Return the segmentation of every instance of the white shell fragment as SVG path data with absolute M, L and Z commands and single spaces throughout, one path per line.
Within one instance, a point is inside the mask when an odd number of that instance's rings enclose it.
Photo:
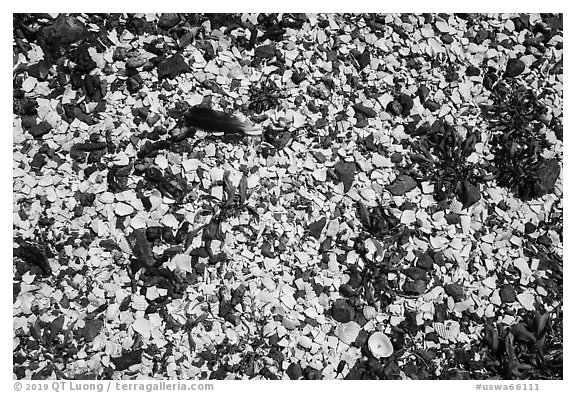
M 375 308 L 371 306 L 367 305 L 363 307 L 363 316 L 368 320 L 370 320 L 376 318 L 377 314 L 377 312 Z
M 344 343 L 349 345 L 355 341 L 362 327 L 355 321 L 351 321 L 346 323 L 342 324 L 337 328 L 336 333 L 337 337 Z
M 391 342 L 387 335 L 381 332 L 374 332 L 368 340 L 368 347 L 372 355 L 377 359 L 382 358 L 389 357 L 393 352 L 393 347 Z
M 133 213 L 134 211 L 133 207 L 125 203 L 121 202 L 119 202 L 115 207 L 115 213 L 119 216 L 127 216 Z

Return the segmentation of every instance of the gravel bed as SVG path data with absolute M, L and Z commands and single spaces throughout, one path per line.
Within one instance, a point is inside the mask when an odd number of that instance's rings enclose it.
M 556 14 L 13 14 L 13 374 L 15 379 L 563 379 L 563 16 Z M 215 119 L 226 127 L 203 126 Z

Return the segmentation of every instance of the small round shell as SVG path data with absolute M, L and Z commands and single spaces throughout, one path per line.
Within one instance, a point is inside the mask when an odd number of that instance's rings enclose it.
M 339 325 L 336 331 L 337 337 L 344 343 L 349 345 L 355 341 L 361 329 L 361 327 L 358 323 L 354 321 L 350 321 L 350 322 Z
M 380 332 L 374 332 L 370 337 L 368 341 L 368 346 L 371 353 L 375 358 L 380 358 L 389 357 L 393 352 L 393 348 L 392 344 L 390 340 L 384 333 Z
M 456 213 L 457 214 L 461 213 L 462 211 L 463 204 L 459 201 L 456 199 L 454 199 L 451 203 L 449 207 L 449 209 L 452 213 Z
M 449 320 L 442 323 L 434 323 L 433 325 L 434 329 L 438 335 L 442 338 L 446 340 L 454 340 L 460 332 L 460 326 L 458 322 Z
M 363 316 L 368 320 L 370 320 L 376 318 L 377 314 L 377 312 L 375 308 L 371 306 L 367 305 L 363 307 Z

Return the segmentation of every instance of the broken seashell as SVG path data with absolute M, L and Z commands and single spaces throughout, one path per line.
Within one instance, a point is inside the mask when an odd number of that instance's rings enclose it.
M 134 211 L 133 207 L 125 203 L 121 202 L 119 202 L 115 207 L 114 212 L 119 216 L 126 216 L 131 215 Z
M 149 306 L 148 302 L 144 296 L 138 295 L 133 295 L 131 305 L 134 310 L 139 311 L 145 311 Z
M 117 238 L 117 244 L 122 252 L 123 252 L 127 254 L 132 254 L 132 250 L 127 240 L 124 235 L 120 234 Z
M 462 212 L 463 204 L 459 201 L 456 199 L 455 199 L 450 203 L 449 208 L 449 210 L 453 213 L 454 213 L 458 214 Z
M 458 321 L 447 320 L 442 323 L 434 323 L 433 325 L 434 329 L 439 336 L 444 339 L 449 340 L 454 340 L 460 332 L 460 326 Z
M 363 307 L 363 316 L 368 320 L 370 320 L 376 318 L 377 314 L 378 314 L 376 310 L 373 306 L 371 306 L 367 305 Z
M 377 359 L 381 358 L 388 357 L 393 353 L 393 348 L 392 344 L 390 340 L 384 333 L 380 332 L 374 332 L 370 337 L 368 341 L 368 346 L 371 353 Z
M 342 324 L 337 328 L 336 333 L 337 337 L 343 342 L 348 345 L 355 341 L 362 327 L 355 321 L 351 321 L 346 323 Z

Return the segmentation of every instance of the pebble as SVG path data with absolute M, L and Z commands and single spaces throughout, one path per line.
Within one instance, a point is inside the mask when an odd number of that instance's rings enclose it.
M 463 286 L 461 284 L 455 283 L 451 283 L 453 284 L 445 284 L 444 286 L 444 290 L 448 296 L 450 296 L 456 301 L 462 301 L 466 297 Z
M 505 303 L 513 303 L 516 299 L 516 292 L 514 286 L 511 284 L 504 284 L 500 289 L 499 294 L 502 302 Z
M 171 28 L 175 26 L 179 23 L 180 19 L 179 15 L 176 13 L 163 13 L 160 17 L 158 21 L 158 26 L 162 28 L 167 29 Z
M 190 67 L 188 64 L 180 54 L 176 54 L 163 60 L 159 62 L 157 67 L 158 75 L 159 80 L 164 78 L 173 79 L 180 74 L 190 72 Z
M 526 66 L 523 61 L 519 59 L 515 59 L 513 58 L 508 60 L 505 71 L 504 76 L 513 78 L 518 76 L 524 72 Z
M 413 280 L 408 280 L 404 283 L 403 288 L 404 292 L 411 295 L 418 295 L 423 294 L 426 290 L 427 285 L 425 281 L 419 280 L 411 281 Z
M 416 266 L 421 269 L 428 270 L 432 269 L 434 262 L 432 258 L 427 254 L 421 254 L 416 263 Z
M 333 167 L 337 175 L 339 180 L 344 184 L 344 193 L 347 193 L 350 189 L 354 180 L 356 169 L 356 163 L 343 161 L 341 160 Z
M 389 192 L 396 196 L 400 196 L 405 194 L 415 188 L 416 188 L 417 184 L 415 180 L 411 177 L 407 175 L 399 175 L 387 188 Z
M 29 133 L 35 138 L 40 138 L 48 133 L 52 130 L 52 127 L 49 122 L 43 121 L 33 126 L 29 129 Z
M 291 380 L 298 380 L 303 377 L 301 376 L 303 375 L 301 366 L 297 363 L 291 363 L 286 370 L 286 372 L 288 376 Z
M 405 274 L 413 280 L 420 280 L 424 281 L 427 279 L 427 275 L 426 271 L 417 267 L 410 267 L 404 270 L 404 274 Z
M 349 303 L 344 299 L 339 299 L 334 302 L 332 309 L 332 315 L 335 320 L 339 322 L 346 323 L 351 321 L 354 317 L 355 313 Z
M 126 67 L 126 68 L 130 68 L 134 69 L 142 66 L 145 64 L 147 60 L 140 51 L 132 51 L 128 53 L 127 52 Z
M 377 112 L 374 109 L 367 107 L 360 103 L 358 103 L 353 105 L 353 108 L 356 113 L 360 113 L 362 114 L 368 118 L 374 118 L 377 116 Z
M 322 217 L 322 218 L 313 223 L 309 224 L 308 229 L 309 235 L 317 239 L 319 239 L 322 231 L 327 221 L 327 217 Z
M 256 48 L 254 52 L 254 56 L 259 58 L 266 59 L 270 59 L 275 56 L 276 50 L 276 44 L 273 42 L 269 44 L 261 46 Z
M 471 206 L 477 202 L 481 199 L 481 195 L 480 191 L 477 186 L 472 185 L 469 181 L 465 180 L 463 183 L 462 202 L 462 209 L 466 209 Z

